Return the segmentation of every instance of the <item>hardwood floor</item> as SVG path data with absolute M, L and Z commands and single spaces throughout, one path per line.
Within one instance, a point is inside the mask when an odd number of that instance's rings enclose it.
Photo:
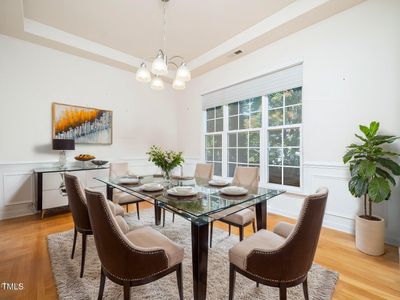
M 49 215 L 42 221 L 38 215 L 19 218 L 10 220 L 0 221 L 0 299 L 57 299 L 57 294 L 50 266 L 46 238 L 48 234 L 68 230 L 73 228 L 71 213 L 58 213 Z M 397 247 L 386 246 L 386 253 L 380 257 L 373 257 L 363 254 L 355 249 L 353 236 L 330 229 L 323 229 L 320 239 L 316 256 L 316 262 L 328 268 L 338 271 L 340 276 L 333 299 L 400 299 L 400 269 Z M 1 282 L 16 283 L 23 283 L 24 289 L 20 291 L 8 291 L 2 290 Z M 296 221 L 275 215 L 268 214 L 268 228 L 271 229 L 279 221 L 295 222 Z M 214 225 L 227 230 L 227 225 L 217 222 Z M 251 225 L 245 229 L 245 235 L 252 234 Z M 151 206 L 147 204 L 141 204 L 141 209 Z M 130 212 L 135 210 L 134 206 L 130 206 Z M 167 215 L 167 223 L 172 221 Z M 233 233 L 238 234 L 234 228 Z

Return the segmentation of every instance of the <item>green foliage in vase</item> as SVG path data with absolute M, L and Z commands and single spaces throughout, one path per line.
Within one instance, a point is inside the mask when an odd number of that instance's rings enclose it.
M 372 202 L 379 203 L 389 199 L 392 187 L 396 184 L 395 177 L 400 175 L 400 165 L 390 158 L 400 156 L 399 153 L 392 152 L 385 150 L 382 146 L 395 142 L 399 137 L 388 135 L 378 135 L 379 126 L 379 122 L 374 121 L 368 126 L 360 125 L 359 127 L 363 135 L 355 134 L 358 139 L 362 141 L 362 144 L 352 144 L 347 147 L 348 151 L 343 157 L 343 162 L 350 165 L 351 178 L 348 185 L 350 192 L 354 197 L 364 197 L 364 215 L 360 217 L 372 220 L 376 219 L 372 215 Z M 369 204 L 367 209 L 367 203 Z
M 168 151 L 164 151 L 164 150 L 157 146 L 153 145 L 146 154 L 149 155 L 148 161 L 152 162 L 166 173 L 168 174 L 171 170 L 178 166 L 181 166 L 184 162 L 183 154 L 182 152 L 172 151 L 173 150 Z

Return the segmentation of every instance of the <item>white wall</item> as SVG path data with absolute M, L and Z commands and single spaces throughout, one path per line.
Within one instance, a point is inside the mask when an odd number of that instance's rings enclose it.
M 359 208 L 358 201 L 352 198 L 347 191 L 347 170 L 340 161 L 345 150 L 345 146 L 355 141 L 354 134 L 359 124 L 366 124 L 373 120 L 380 120 L 382 133 L 400 135 L 400 95 L 399 91 L 400 73 L 400 0 L 370 0 L 261 49 L 229 64 L 220 67 L 193 80 L 184 94 L 180 96 L 178 127 L 178 147 L 188 155 L 201 157 L 202 125 L 201 94 L 233 84 L 268 72 L 296 61 L 303 61 L 303 129 L 304 193 L 310 193 L 319 185 L 327 185 L 331 190 L 325 221 L 328 226 L 351 232 L 353 231 L 353 219 Z M 400 188 L 396 187 L 388 204 L 383 204 L 375 210 L 387 220 L 387 242 L 400 243 Z M 300 205 L 276 199 L 271 204 L 271 209 L 294 217 L 298 213 Z M 399 142 L 395 149 L 400 150 Z
M 31 174 L 33 168 L 48 162 L 57 162 L 59 152 L 51 150 L 51 102 L 58 102 L 113 110 L 113 145 L 76 145 L 76 150 L 67 153 L 71 161 L 77 153 L 90 153 L 101 159 L 127 159 L 142 165 L 145 161 L 145 152 L 152 143 L 175 150 L 177 146 L 177 114 L 175 93 L 169 85 L 163 92 L 152 91 L 148 84 L 138 83 L 135 79 L 135 74 L 82 58 L 6 36 L 0 34 L 0 187 L 0 218 L 30 213 L 33 199 L 34 184 Z
M 143 156 L 150 145 L 155 144 L 176 149 L 177 143 L 176 102 L 173 90 L 168 86 L 165 91 L 159 92 L 151 90 L 148 84 L 141 84 L 135 80 L 135 74 L 85 59 L 9 37 L 0 34 L 0 135 L 2 143 L 0 150 L 0 163 L 12 161 L 27 161 L 58 160 L 57 152 L 51 150 L 51 102 L 66 103 L 112 110 L 114 119 L 113 145 L 77 145 L 76 150 L 68 153 L 70 157 L 78 153 L 92 153 L 100 158 L 129 157 Z

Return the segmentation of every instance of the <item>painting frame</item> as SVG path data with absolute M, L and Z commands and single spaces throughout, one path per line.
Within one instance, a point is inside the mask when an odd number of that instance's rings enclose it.
M 99 112 L 106 115 L 110 120 L 109 129 L 108 127 L 109 132 L 109 136 L 107 141 L 89 141 L 88 137 L 84 142 L 84 136 L 78 137 L 74 136 L 72 137 L 75 141 L 76 144 L 97 145 L 111 145 L 113 142 L 113 111 L 109 110 L 92 107 L 83 106 L 66 103 L 52 102 L 52 139 L 59 138 L 72 138 L 70 137 L 58 137 L 56 132 L 57 122 L 57 113 L 60 108 L 63 107 L 67 109 L 74 110 L 72 109 L 79 110 L 92 111 Z

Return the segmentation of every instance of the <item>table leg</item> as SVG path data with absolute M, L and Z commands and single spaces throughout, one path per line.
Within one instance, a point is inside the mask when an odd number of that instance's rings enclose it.
M 262 201 L 264 202 L 257 203 L 256 206 L 256 216 L 257 230 L 263 229 L 267 229 L 267 206 L 266 201 Z
M 113 199 L 113 186 L 107 184 L 106 192 L 106 196 L 108 200 L 112 201 Z
M 191 227 L 192 239 L 192 257 L 193 279 L 193 288 L 194 300 L 206 300 L 207 278 L 207 273 L 208 251 L 208 223 L 203 224 L 199 225 L 199 224 L 192 223 Z
M 161 208 L 158 204 L 158 201 L 155 200 L 154 203 L 154 207 L 155 221 L 155 225 L 160 225 L 161 223 Z

